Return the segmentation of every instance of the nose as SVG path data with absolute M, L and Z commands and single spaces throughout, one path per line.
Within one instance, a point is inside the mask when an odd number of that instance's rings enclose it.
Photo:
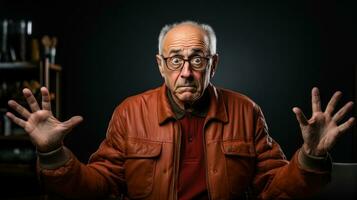
M 181 70 L 180 76 L 183 78 L 187 78 L 192 77 L 192 72 L 193 72 L 190 66 L 190 63 L 187 61 L 185 61 L 183 66 Z

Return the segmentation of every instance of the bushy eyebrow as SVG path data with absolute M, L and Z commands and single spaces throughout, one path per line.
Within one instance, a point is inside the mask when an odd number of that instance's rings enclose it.
M 182 49 L 171 49 L 169 52 L 169 54 L 174 54 L 172 53 L 176 54 L 182 52 Z
M 191 51 L 190 55 L 198 53 L 204 53 L 204 51 L 200 48 L 193 48 L 195 49 L 191 49 Z M 172 54 L 177 54 L 183 51 L 181 50 L 183 49 L 172 49 L 169 51 L 169 55 Z
M 202 49 L 198 48 L 194 49 L 192 49 L 192 53 L 190 54 L 199 53 L 204 53 L 204 51 Z

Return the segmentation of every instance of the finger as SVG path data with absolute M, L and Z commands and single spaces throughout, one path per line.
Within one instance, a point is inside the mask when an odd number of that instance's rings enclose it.
M 355 119 L 356 118 L 352 117 L 350 119 L 339 126 L 338 127 L 340 133 L 344 133 L 345 132 L 352 127 L 355 123 Z
M 312 90 L 311 94 L 312 96 L 312 111 L 315 112 L 320 112 L 321 110 L 320 96 L 319 91 L 317 87 L 314 87 Z
M 15 101 L 14 100 L 10 100 L 8 103 L 8 105 L 23 117 L 26 119 L 28 119 L 30 117 L 31 113 L 25 108 L 19 104 Z
M 36 112 L 36 111 L 40 110 L 40 108 L 37 102 L 37 101 L 30 90 L 26 88 L 23 91 L 23 93 L 32 111 L 32 112 Z
M 349 102 L 347 103 L 336 113 L 335 114 L 332 119 L 337 122 L 338 122 L 343 119 L 343 118 L 347 113 L 347 112 L 351 110 L 353 106 L 353 102 Z
M 50 100 L 51 101 L 49 92 L 47 88 L 46 87 L 42 87 L 41 89 L 42 99 L 42 109 L 46 110 L 51 111 L 51 104 Z
M 296 115 L 296 117 L 300 125 L 300 126 L 304 126 L 308 125 L 308 122 L 303 112 L 302 112 L 300 108 L 296 107 L 295 108 L 294 106 L 293 111 Z
M 65 129 L 70 130 L 76 126 L 83 121 L 83 118 L 80 116 L 75 116 L 73 117 L 68 120 L 64 122 L 63 123 L 63 127 L 64 125 Z
M 341 97 L 342 96 L 342 92 L 338 91 L 334 93 L 334 94 L 330 100 L 326 108 L 325 113 L 331 115 L 333 113 L 337 103 Z
M 23 128 L 26 126 L 26 121 L 23 120 L 17 117 L 13 114 L 9 112 L 8 113 L 7 111 L 6 116 L 9 118 L 16 124 Z

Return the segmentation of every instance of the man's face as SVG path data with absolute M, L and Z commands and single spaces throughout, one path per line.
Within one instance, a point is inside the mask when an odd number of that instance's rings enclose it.
M 188 24 L 183 24 L 175 27 L 168 32 L 163 41 L 163 55 L 158 55 L 156 56 L 160 71 L 161 74 L 165 81 L 165 83 L 170 90 L 175 101 L 182 109 L 185 103 L 192 104 L 202 96 L 205 90 L 214 74 L 218 59 L 218 55 L 212 55 L 211 59 L 208 62 L 206 67 L 202 70 L 193 70 L 191 64 L 186 60 L 181 70 L 169 70 L 162 56 L 165 58 L 175 56 L 180 56 L 185 59 L 189 59 L 195 56 L 207 57 L 210 55 L 208 38 L 205 32 L 199 27 Z

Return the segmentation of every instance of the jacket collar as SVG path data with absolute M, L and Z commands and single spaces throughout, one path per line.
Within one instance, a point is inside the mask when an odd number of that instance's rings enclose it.
M 206 118 L 205 122 L 206 121 L 207 122 L 211 120 L 218 120 L 225 123 L 229 121 L 228 120 L 226 108 L 223 98 L 219 91 L 211 84 L 209 84 L 209 86 L 205 89 L 209 91 L 208 92 L 210 100 L 209 106 Z M 168 89 L 164 83 L 159 90 L 158 97 L 158 108 L 157 113 L 160 126 L 161 125 L 165 122 L 170 119 L 175 119 L 175 114 L 170 104 L 170 100 L 169 100 L 167 95 Z

